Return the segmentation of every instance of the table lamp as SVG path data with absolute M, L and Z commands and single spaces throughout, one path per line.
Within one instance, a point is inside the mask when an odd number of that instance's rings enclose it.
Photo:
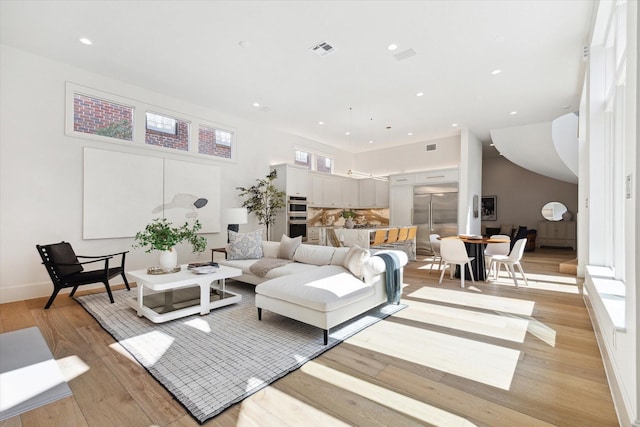
M 248 224 L 248 212 L 246 208 L 227 208 L 224 212 L 223 220 L 228 224 L 227 230 L 238 232 L 239 230 L 239 224 Z M 229 232 L 228 234 L 228 243 L 229 241 Z

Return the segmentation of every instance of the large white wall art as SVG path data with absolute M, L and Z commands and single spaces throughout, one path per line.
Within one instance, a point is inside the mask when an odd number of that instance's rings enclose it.
M 201 233 L 220 232 L 220 171 L 218 167 L 202 164 L 85 147 L 84 156 L 83 239 L 94 239 L 132 237 L 155 218 L 165 217 L 178 226 L 197 218 L 203 226 Z

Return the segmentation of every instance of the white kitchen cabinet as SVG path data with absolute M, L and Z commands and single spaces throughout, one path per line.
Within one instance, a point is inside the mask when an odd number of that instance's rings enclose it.
M 391 188 L 389 201 L 390 219 L 390 225 L 394 227 L 412 225 L 413 203 L 413 186 L 396 186 Z
M 403 174 L 399 175 L 392 175 L 389 177 L 390 181 L 390 186 L 413 186 L 415 183 L 415 174 Z
M 459 178 L 458 173 L 458 168 L 454 169 L 446 169 L 431 171 L 420 172 L 415 174 L 415 185 L 429 184 L 433 184 L 453 182 L 457 182 Z
M 314 173 L 310 173 L 311 183 L 311 191 L 309 197 L 309 205 L 319 207 L 323 206 L 323 181 L 324 177 L 322 175 Z
M 536 238 L 536 245 L 539 247 L 543 246 L 560 247 L 570 247 L 576 249 L 576 221 L 545 221 L 547 220 L 538 222 Z
M 280 190 L 285 192 L 287 196 L 308 197 L 310 192 L 310 179 L 308 169 L 298 166 L 287 164 L 279 164 L 271 166 L 271 169 L 277 171 L 277 177 L 274 181 L 274 185 Z
M 374 179 L 359 179 L 359 186 L 360 193 L 359 200 L 359 206 L 363 208 L 372 208 L 370 207 L 378 208 L 383 207 L 385 208 L 389 206 L 389 186 L 388 182 Z
M 343 193 L 342 184 L 343 181 L 341 177 L 320 173 L 310 173 L 311 185 L 311 189 L 309 201 L 311 206 L 316 207 L 341 207 L 343 200 L 342 191 Z
M 355 208 L 359 207 L 359 184 L 357 179 L 349 178 L 342 178 L 341 189 L 341 203 L 342 207 L 351 208 Z

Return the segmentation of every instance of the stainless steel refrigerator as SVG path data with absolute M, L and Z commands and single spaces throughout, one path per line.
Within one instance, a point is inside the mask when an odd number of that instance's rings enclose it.
M 443 237 L 448 236 L 457 235 L 458 231 L 458 183 L 448 183 L 439 185 L 419 186 L 414 187 L 413 210 L 413 225 L 417 225 L 416 246 L 417 253 L 424 254 L 431 254 L 431 248 L 429 236 L 435 233 Z

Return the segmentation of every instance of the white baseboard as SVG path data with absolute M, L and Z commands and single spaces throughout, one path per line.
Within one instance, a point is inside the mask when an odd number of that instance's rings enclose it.
M 626 406 L 624 397 L 622 393 L 621 386 L 618 382 L 613 365 L 611 360 L 599 326 L 596 314 L 590 300 L 588 293 L 584 293 L 583 299 L 589 315 L 600 352 L 605 370 L 606 375 L 611 392 L 619 423 L 621 427 L 640 427 L 640 420 L 632 421 Z
M 42 282 L 30 284 L 25 284 L 17 286 L 0 288 L 0 304 L 37 298 L 46 297 L 50 297 L 53 291 L 53 284 L 49 281 L 45 282 Z M 104 288 L 104 284 L 98 283 L 94 285 L 83 285 L 80 289 L 85 289 Z M 70 292 L 72 288 L 65 288 L 60 291 L 59 295 L 71 293 Z

